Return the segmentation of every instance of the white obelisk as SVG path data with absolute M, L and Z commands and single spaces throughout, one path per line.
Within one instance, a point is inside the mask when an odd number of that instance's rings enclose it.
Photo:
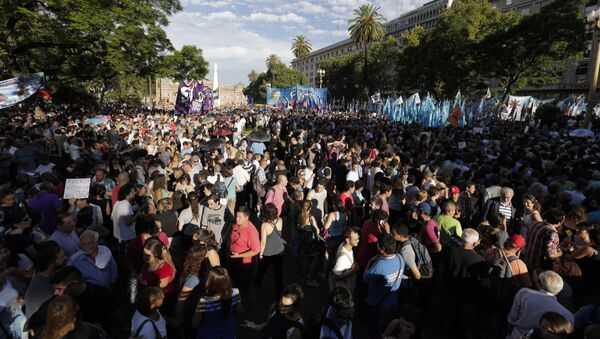
M 213 99 L 214 97 L 213 106 L 215 108 L 219 108 L 220 106 L 220 95 L 219 91 L 218 74 L 218 66 L 215 62 L 214 68 L 214 72 L 213 77 L 214 75 L 213 84 Z

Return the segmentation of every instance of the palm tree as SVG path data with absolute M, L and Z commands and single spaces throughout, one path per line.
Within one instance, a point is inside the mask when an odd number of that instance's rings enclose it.
M 251 83 L 256 81 L 257 80 L 259 75 L 258 74 L 255 70 L 253 70 L 248 74 L 248 78 Z
M 349 30 L 351 39 L 356 43 L 362 43 L 364 50 L 363 87 L 367 96 L 368 96 L 367 82 L 368 49 L 372 43 L 383 40 L 385 33 L 385 29 L 383 23 L 386 19 L 379 13 L 380 7 L 369 4 L 362 4 L 359 8 L 354 10 L 354 17 L 349 20 Z
M 310 54 L 312 49 L 312 47 L 310 41 L 306 39 L 306 37 L 302 35 L 297 35 L 294 39 L 292 45 L 292 51 L 295 57 L 298 58 L 306 56 Z
M 275 54 L 271 54 L 265 61 L 268 73 L 270 72 L 271 74 L 272 86 L 275 87 L 275 75 L 277 72 L 275 68 L 276 65 L 282 64 L 282 62 L 280 58 Z

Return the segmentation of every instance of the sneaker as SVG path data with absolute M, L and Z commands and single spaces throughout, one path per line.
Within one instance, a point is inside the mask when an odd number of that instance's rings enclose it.
M 320 287 L 320 283 L 318 281 L 314 280 L 310 280 L 306 282 L 306 285 L 309 287 L 313 287 L 315 288 Z

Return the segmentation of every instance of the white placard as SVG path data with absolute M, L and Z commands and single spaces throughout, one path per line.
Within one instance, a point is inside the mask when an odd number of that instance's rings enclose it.
M 467 145 L 466 144 L 465 142 L 458 142 L 458 148 L 462 150 L 463 149 L 465 149 Z
M 83 178 L 81 179 L 66 179 L 66 181 L 63 199 L 85 199 L 89 197 L 90 188 L 91 182 L 91 178 Z
M 473 133 L 476 134 L 483 134 L 483 127 L 474 127 L 473 129 Z

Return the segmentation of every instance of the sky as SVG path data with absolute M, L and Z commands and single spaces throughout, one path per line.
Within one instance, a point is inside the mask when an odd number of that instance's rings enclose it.
M 248 83 L 247 75 L 254 69 L 258 72 L 266 71 L 265 60 L 270 54 L 276 54 L 288 65 L 293 58 L 291 47 L 292 41 L 298 35 L 303 35 L 311 42 L 313 51 L 347 38 L 348 19 L 352 17 L 354 9 L 358 8 L 365 1 L 355 0 L 300 0 L 296 1 L 288 0 L 180 0 L 184 10 L 169 18 L 170 22 L 165 30 L 174 47 L 179 49 L 184 45 L 195 45 L 203 50 L 204 58 L 210 63 L 210 70 L 207 78 L 212 80 L 214 63 L 218 64 L 219 83 Z M 379 0 L 372 3 L 381 6 L 381 12 L 387 20 L 391 20 L 406 12 L 422 5 L 431 0 Z

